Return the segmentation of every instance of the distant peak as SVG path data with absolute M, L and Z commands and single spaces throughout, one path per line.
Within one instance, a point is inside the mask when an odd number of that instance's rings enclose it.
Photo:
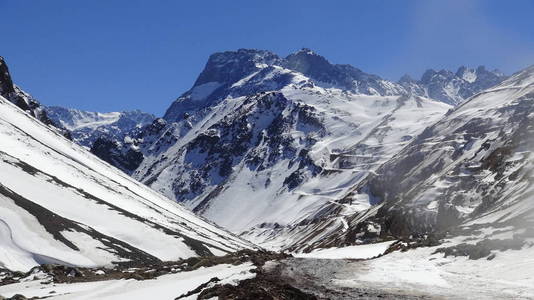
M 457 70 L 456 75 L 461 77 L 461 74 L 463 74 L 467 71 L 470 70 L 465 66 L 464 65 L 460 66 Z
M 312 58 L 318 58 L 322 60 L 327 61 L 324 57 L 320 55 L 316 52 L 308 48 L 301 48 L 301 49 L 293 53 L 289 54 L 286 58 L 287 59 L 293 59 L 297 58 L 301 59 Z
M 399 82 L 402 83 L 406 83 L 415 82 L 417 81 L 413 79 L 410 75 L 406 74 L 405 74 L 400 78 Z
M 295 55 L 318 55 L 317 53 L 312 50 L 308 48 L 302 48 L 299 50 L 292 54 Z
M 423 74 L 421 78 L 421 80 L 423 83 L 427 83 L 430 82 L 430 81 L 435 74 L 437 74 L 437 71 L 433 69 L 427 69 Z
M 269 59 L 278 58 L 278 56 L 272 52 L 266 50 L 252 49 L 245 49 L 244 48 L 233 51 L 216 52 L 209 57 L 208 63 L 212 62 L 213 63 L 225 63 L 233 61 L 237 58 L 240 58 L 244 60 L 254 60 Z
M 487 71 L 485 66 L 481 65 L 477 67 L 476 71 L 479 72 L 485 72 Z
M 331 64 L 327 59 L 313 51 L 307 48 L 303 48 L 298 51 L 287 56 L 286 59 L 289 63 L 290 65 L 295 63 L 300 64 L 310 64 L 310 63 L 322 65 L 322 66 L 331 65 Z

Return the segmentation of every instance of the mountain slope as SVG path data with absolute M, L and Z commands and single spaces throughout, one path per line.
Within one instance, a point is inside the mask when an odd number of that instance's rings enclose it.
M 407 148 L 377 171 L 380 175 L 369 179 L 369 190 L 385 201 L 389 209 L 395 210 L 388 203 L 395 201 L 397 206 L 414 208 L 420 218 L 427 216 L 431 226 L 446 227 L 468 219 L 482 218 L 490 220 L 489 215 L 494 215 L 495 220 L 504 221 L 520 216 L 525 217 L 532 215 L 534 208 L 531 204 L 529 188 L 530 174 L 532 170 L 531 159 L 533 113 L 534 109 L 534 68 L 531 67 L 514 75 L 503 83 L 479 94 L 463 104 L 439 122 L 428 128 Z M 407 174 L 402 180 L 392 178 L 395 174 Z M 404 226 L 391 226 L 397 230 L 401 231 Z M 411 232 L 415 229 L 414 224 L 408 224 Z
M 253 246 L 199 218 L 176 203 L 167 199 L 96 158 L 81 147 L 65 139 L 0 96 L 0 169 L 0 236 L 0 266 L 8 269 L 26 270 L 37 264 L 58 262 L 69 265 L 94 266 L 134 260 L 149 262 L 223 253 Z
M 323 246 L 366 241 L 387 237 L 422 237 L 439 233 L 449 236 L 448 246 L 439 250 L 450 255 L 462 255 L 476 258 L 490 256 L 493 250 L 521 249 L 531 244 L 533 236 L 534 210 L 532 195 L 532 173 L 534 169 L 532 158 L 534 111 L 534 68 L 530 67 L 512 76 L 497 86 L 484 91 L 468 100 L 427 129 L 405 148 L 362 181 L 336 205 L 331 205 L 327 210 L 330 217 L 343 215 L 350 229 L 342 232 L 339 227 L 320 242 Z M 368 210 L 356 213 L 348 213 L 344 206 L 360 198 L 373 200 L 378 204 Z M 323 226 L 330 220 L 326 218 L 316 223 L 315 228 Z M 309 230 L 303 239 L 310 239 L 315 235 Z

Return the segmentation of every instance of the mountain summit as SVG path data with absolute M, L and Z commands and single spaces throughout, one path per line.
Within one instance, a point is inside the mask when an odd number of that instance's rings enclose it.
M 366 73 L 352 66 L 331 64 L 327 59 L 308 49 L 300 50 L 283 58 L 269 51 L 250 49 L 238 49 L 240 50 L 216 53 L 210 56 L 204 69 L 197 79 L 192 89 L 177 99 L 166 112 L 164 118 L 171 121 L 178 120 L 183 117 L 184 113 L 189 113 L 198 108 L 204 107 L 230 94 L 237 96 L 247 93 L 279 89 L 290 83 L 295 73 L 301 74 L 312 80 L 314 84 L 325 87 L 342 89 L 365 95 L 401 95 L 406 91 L 398 84 L 384 80 L 378 76 Z M 295 72 L 291 73 L 281 73 L 265 82 L 266 78 L 260 79 L 265 83 L 261 86 L 256 84 L 252 87 L 254 92 L 237 83 L 248 76 L 258 78 L 276 68 Z

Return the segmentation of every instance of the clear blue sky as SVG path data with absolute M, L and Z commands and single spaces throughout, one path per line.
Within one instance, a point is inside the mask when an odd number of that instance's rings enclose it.
M 396 81 L 404 72 L 418 78 L 426 68 L 447 68 L 455 70 L 460 65 L 475 66 L 481 64 L 509 73 L 534 63 L 534 0 L 503 1 L 499 0 L 434 0 L 302 1 L 291 0 L 277 1 L 235 1 L 93 0 L 80 1 L 64 0 L 31 1 L 25 0 L 0 0 L 0 55 L 6 58 L 15 81 L 46 105 L 58 105 L 96 111 L 109 111 L 139 109 L 161 115 L 172 101 L 191 86 L 212 52 L 242 48 L 268 49 L 284 56 L 303 47 L 311 48 L 334 63 L 346 63 Z

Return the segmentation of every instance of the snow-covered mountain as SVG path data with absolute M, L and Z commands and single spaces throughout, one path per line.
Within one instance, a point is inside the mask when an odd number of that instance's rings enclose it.
M 94 154 L 128 174 L 137 168 L 142 160 L 143 156 L 138 147 L 136 138 L 143 130 L 143 128 L 151 124 L 155 121 L 154 115 L 136 110 L 132 111 L 104 113 L 84 111 L 59 107 L 45 107 L 46 112 L 51 120 L 67 129 L 70 133 L 74 141 L 87 148 Z
M 45 107 L 48 117 L 53 121 L 61 125 L 70 131 L 73 139 L 77 143 L 90 149 L 97 139 L 102 138 L 124 142 L 124 140 L 130 132 L 145 126 L 153 122 L 155 118 L 152 114 L 146 113 L 139 110 L 119 112 L 100 113 L 60 107 L 55 106 Z
M 269 235 L 264 231 L 306 222 L 331 202 L 346 194 L 350 188 L 369 173 L 398 152 L 425 128 L 441 118 L 452 107 L 442 102 L 408 94 L 402 86 L 348 66 L 331 64 L 324 58 L 306 49 L 282 59 L 269 51 L 245 50 L 217 53 L 211 56 L 192 89 L 181 96 L 170 106 L 163 119 L 158 119 L 132 139 L 142 155 L 140 164 L 131 175 L 167 196 L 185 204 L 199 214 L 237 233 L 248 231 L 247 238 L 263 243 Z M 367 208 L 371 205 L 362 201 L 354 205 L 355 211 Z M 120 149 L 113 149 L 112 154 L 121 154 Z M 336 223 L 342 224 L 342 219 L 335 219 Z
M 450 246 L 439 250 L 448 255 L 463 255 L 476 258 L 493 256 L 496 250 L 521 249 L 533 243 L 534 207 L 532 181 L 534 167 L 532 157 L 534 128 L 534 66 L 515 74 L 500 84 L 478 94 L 451 111 L 442 119 L 426 129 L 406 147 L 359 183 L 337 204 L 325 209 L 325 217 L 313 228 L 308 230 L 305 239 L 315 237 L 314 230 L 323 227 L 335 216 L 343 217 L 351 230 L 343 232 L 340 225 L 320 242 L 323 246 L 363 241 L 382 236 L 411 237 L 439 233 L 463 237 L 454 239 Z M 378 204 L 369 209 L 355 213 L 348 209 L 349 204 L 360 199 L 369 199 Z
M 68 140 L 4 98 L 0 97 L 0 224 L 0 268 L 15 270 L 27 270 L 36 264 L 53 263 L 81 266 L 95 266 L 132 261 L 149 263 L 157 261 L 225 253 L 253 246 L 248 243 L 198 217 L 175 202 L 171 201 L 97 158 L 82 147 Z
M 504 80 L 505 76 L 497 71 L 488 71 L 483 67 L 472 69 L 462 67 L 456 72 L 428 70 L 419 81 L 404 77 L 396 84 L 348 65 L 336 65 L 308 49 L 303 49 L 284 58 L 265 50 L 241 49 L 213 54 L 191 89 L 174 101 L 162 119 L 155 119 L 148 125 L 118 132 L 128 132 L 119 137 L 107 135 L 109 126 L 115 126 L 116 115 L 76 112 L 57 109 L 48 113 L 71 130 L 80 143 L 92 142 L 91 152 L 167 196 L 183 203 L 192 210 L 229 229 L 263 245 L 278 247 L 298 244 L 301 249 L 317 242 L 321 236 L 312 232 L 330 232 L 339 227 L 347 231 L 347 219 L 336 214 L 341 210 L 350 214 L 374 209 L 379 199 L 367 197 L 341 204 L 336 200 L 342 199 L 362 180 L 398 153 L 428 126 L 433 124 L 455 105 L 486 88 Z
M 342 65 L 332 64 L 323 57 L 308 49 L 303 49 L 286 57 L 282 58 L 271 52 L 263 50 L 245 49 L 234 51 L 221 52 L 211 55 L 204 69 L 196 81 L 192 89 L 184 94 L 175 101 L 167 111 L 164 117 L 167 121 L 178 121 L 188 116 L 194 111 L 215 104 L 229 96 L 236 97 L 266 91 L 278 90 L 294 82 L 292 72 L 305 76 L 299 79 L 308 80 L 307 84 L 327 88 L 333 88 L 357 94 L 386 96 L 407 94 L 405 89 L 399 84 L 385 80 L 375 75 L 369 74 L 349 65 Z
M 484 91 L 463 104 L 434 125 L 428 128 L 396 157 L 385 164 L 377 171 L 377 175 L 369 179 L 367 190 L 387 203 L 385 210 L 395 224 L 390 230 L 399 232 L 406 231 L 425 231 L 427 226 L 442 228 L 471 219 L 482 219 L 486 222 L 494 221 L 503 222 L 519 217 L 529 219 L 533 217 L 534 209 L 530 188 L 531 173 L 533 169 L 531 157 L 533 144 L 534 106 L 534 66 L 514 75 L 499 85 Z M 395 213 L 395 207 L 401 207 L 404 212 L 411 211 L 412 217 L 402 216 L 403 222 L 393 221 L 399 215 Z M 416 218 L 424 218 L 430 222 L 416 224 L 407 221 Z M 393 174 L 407 174 L 402 179 Z
M 487 70 L 484 66 L 480 66 L 475 69 L 471 69 L 463 66 L 458 69 L 456 73 L 446 70 L 437 71 L 432 69 L 427 70 L 423 75 L 421 79 L 417 81 L 406 75 L 401 78 L 399 82 L 407 91 L 413 94 L 438 100 L 451 105 L 457 105 L 461 103 L 466 99 L 482 91 L 498 84 L 507 78 L 504 74 L 497 70 Z

